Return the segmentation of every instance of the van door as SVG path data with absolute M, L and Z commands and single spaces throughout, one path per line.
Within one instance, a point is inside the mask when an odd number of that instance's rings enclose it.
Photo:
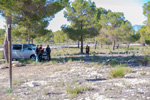
M 20 44 L 13 44 L 12 47 L 12 58 L 16 59 L 21 58 L 22 58 L 22 54 L 21 56 L 22 50 L 22 45 Z
M 33 50 L 32 49 L 29 45 L 25 44 L 23 44 L 23 53 L 22 51 L 23 58 L 28 59 L 30 59 L 30 56 L 34 54 Z

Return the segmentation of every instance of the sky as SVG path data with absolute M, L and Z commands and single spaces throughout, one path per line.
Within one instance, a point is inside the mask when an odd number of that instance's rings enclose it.
M 150 1 L 150 0 L 91 0 L 95 2 L 97 8 L 100 7 L 111 10 L 113 12 L 123 12 L 126 19 L 127 20 L 131 22 L 133 26 L 134 25 L 143 25 L 143 23 L 146 19 L 146 18 L 143 14 L 143 10 L 142 6 L 149 1 Z M 54 17 L 52 21 L 51 19 L 49 26 L 48 25 L 48 29 L 50 29 L 54 32 L 61 29 L 60 27 L 65 24 L 70 25 L 70 23 L 66 20 L 68 19 L 64 18 L 64 13 L 63 15 L 64 10 L 63 10 L 59 12 L 55 15 L 55 19 Z M 4 17 L 3 19 L 0 15 L 0 28 L 4 28 L 5 22 Z M 72 1 L 74 0 L 70 0 Z

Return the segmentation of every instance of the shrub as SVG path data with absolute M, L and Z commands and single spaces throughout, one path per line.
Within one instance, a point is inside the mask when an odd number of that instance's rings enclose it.
M 14 80 L 13 83 L 13 85 L 20 85 L 21 84 L 21 80 Z
M 121 65 L 117 65 L 119 66 L 115 66 L 115 68 L 111 69 L 110 74 L 110 76 L 115 77 L 122 77 L 127 73 L 128 73 L 132 72 L 131 68 L 127 67 L 126 68 L 124 64 L 123 66 Z
M 145 57 L 141 59 L 137 59 L 136 62 L 138 62 L 140 64 L 144 64 L 145 66 L 149 64 L 150 64 L 150 57 Z
M 99 57 L 95 56 L 94 56 L 92 60 L 92 62 L 99 62 L 101 59 Z
M 57 61 L 50 61 L 50 64 L 57 64 L 59 62 Z
M 30 59 L 30 60 L 21 59 L 17 60 L 22 63 L 22 65 L 30 64 L 34 62 L 34 61 Z
M 113 67 L 121 63 L 118 62 L 120 61 L 118 61 L 115 59 L 111 59 L 108 63 L 109 65 Z
M 71 59 L 70 57 L 68 61 L 74 61 L 79 59 L 75 57 L 71 57 Z
M 144 49 L 140 52 L 145 55 L 149 55 L 150 54 L 150 50 L 148 49 Z
M 142 72 L 139 74 L 143 75 L 146 75 L 146 72 Z
M 6 92 L 10 94 L 11 92 L 12 94 L 12 89 L 7 89 Z
M 1 59 L 3 55 L 1 50 L 0 52 L 0 59 Z
M 76 96 L 78 96 L 76 95 L 86 90 L 91 90 L 93 88 L 91 86 L 87 87 L 82 85 L 83 86 L 78 87 L 74 87 L 68 86 L 66 89 L 67 93 L 71 94 L 71 98 L 74 98 Z

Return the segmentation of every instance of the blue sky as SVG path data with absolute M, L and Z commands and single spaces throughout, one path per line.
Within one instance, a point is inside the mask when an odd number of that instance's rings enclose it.
M 109 9 L 114 12 L 123 12 L 126 19 L 127 20 L 129 20 L 132 24 L 133 25 L 141 25 L 144 23 L 142 22 L 146 20 L 146 18 L 143 14 L 143 10 L 142 6 L 147 2 L 150 1 L 150 0 L 91 0 L 94 1 L 96 3 L 96 7 L 102 7 L 106 9 Z M 60 28 L 63 24 L 67 24 L 68 25 L 71 23 L 67 22 L 67 20 L 68 19 L 64 18 L 63 11 L 65 10 L 63 10 L 59 12 L 55 15 L 55 18 L 51 21 L 50 22 L 50 26 L 49 24 L 48 29 L 52 29 L 53 33 L 54 32 L 58 30 L 60 30 Z M 5 22 L 4 18 L 0 17 L 0 28 L 4 28 Z M 72 1 L 74 0 L 70 0 Z

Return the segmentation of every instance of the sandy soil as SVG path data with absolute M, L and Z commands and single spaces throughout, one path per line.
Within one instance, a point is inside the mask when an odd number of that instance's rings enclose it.
M 150 100 L 150 67 L 140 66 L 131 66 L 132 71 L 131 73 L 127 73 L 124 77 L 120 78 L 111 78 L 109 74 L 111 69 L 112 68 L 108 65 L 104 65 L 103 67 L 100 63 L 97 67 L 97 62 L 94 62 L 90 60 L 93 59 L 89 57 L 89 58 L 83 60 L 83 59 L 78 61 L 62 62 L 55 64 L 46 63 L 38 64 L 27 64 L 26 66 L 18 67 L 13 67 L 13 88 L 11 93 L 9 93 L 9 74 L 8 76 L 9 69 L 0 69 L 0 100 L 72 100 L 125 100 Z M 82 92 L 73 97 L 66 90 L 68 86 L 72 87 L 81 87 L 79 86 L 91 87 L 91 89 L 82 91 Z M 101 57 L 100 59 L 106 60 L 110 59 L 105 57 L 105 59 Z

